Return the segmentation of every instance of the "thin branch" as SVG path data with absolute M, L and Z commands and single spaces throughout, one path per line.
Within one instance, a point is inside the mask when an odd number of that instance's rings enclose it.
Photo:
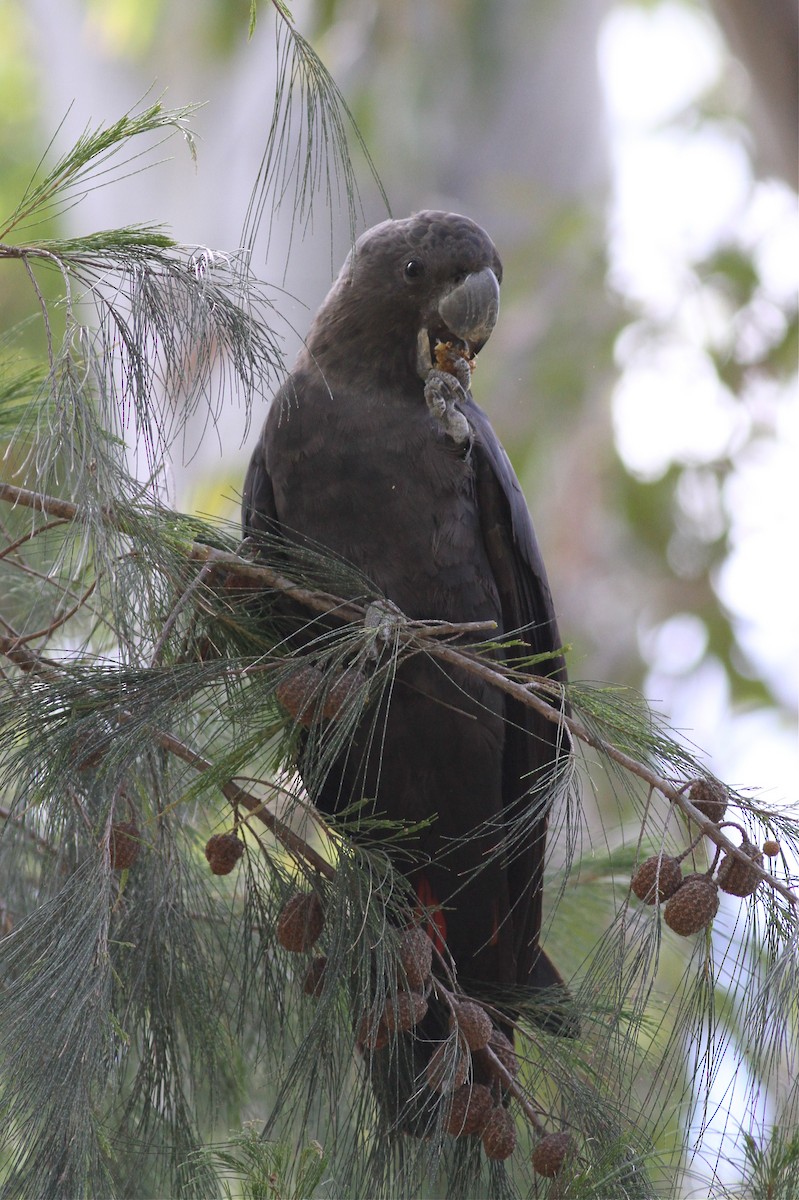
M 473 1053 L 476 1058 L 489 1068 L 490 1072 L 501 1080 L 503 1085 L 518 1102 L 530 1124 L 540 1136 L 546 1135 L 547 1131 L 540 1121 L 539 1116 L 532 1104 L 527 1092 L 500 1060 L 489 1044 L 483 1048 Z
M 37 570 L 28 563 L 15 557 L 13 564 L 15 570 L 43 583 L 49 587 L 59 589 L 60 600 L 78 600 L 78 596 L 73 589 L 55 577 L 50 573 Z M 90 606 L 84 601 L 83 603 L 96 618 L 95 629 L 103 623 L 112 632 L 116 632 L 113 625 L 95 609 Z
M 442 621 L 407 621 L 408 626 L 413 629 L 418 637 L 432 638 L 461 637 L 477 633 L 496 632 L 498 626 L 495 620 L 454 623 Z
M 235 806 L 244 807 L 264 824 L 278 841 L 295 857 L 301 858 L 317 872 L 330 880 L 335 879 L 335 869 L 327 861 L 284 822 L 272 814 L 260 798 L 247 791 L 232 779 L 219 784 L 222 794 Z M 0 652 L 12 661 L 22 670 L 45 677 L 62 677 L 68 673 L 57 664 L 40 656 L 20 645 L 19 640 L 0 635 Z M 153 737 L 158 745 L 195 768 L 199 773 L 215 769 L 215 764 L 169 733 L 153 730 Z M 113 714 L 113 718 L 121 725 L 133 720 L 134 715 L 124 709 Z
M 50 636 L 53 632 L 65 624 L 85 605 L 97 586 L 97 579 L 95 579 L 67 612 L 56 619 L 47 626 L 35 632 L 21 636 L 17 640 L 19 645 L 25 644 L 31 641 Z
M 67 521 L 73 521 L 81 518 L 78 506 L 74 503 L 16 486 L 0 480 L 0 498 L 13 505 L 20 504 L 35 511 L 42 512 L 50 516 L 59 517 Z M 112 515 L 109 510 L 105 510 L 110 519 Z
M 232 779 L 220 785 L 220 790 L 232 804 L 242 806 L 259 819 L 292 855 L 302 858 L 316 871 L 331 880 L 335 878 L 335 869 L 286 824 L 272 814 L 260 799 L 244 789 Z M 65 675 L 57 663 L 47 660 L 27 649 L 22 644 L 24 639 L 0 636 L 0 652 L 24 671 L 41 675 Z M 160 746 L 202 772 L 214 769 L 214 764 L 170 734 L 154 731 L 154 738 Z M 133 719 L 133 714 L 122 711 L 114 715 L 120 724 Z M 0 483 L 0 496 L 7 485 Z M 61 502 L 76 510 L 77 506 Z
M 528 1092 L 501 1061 L 488 1044 L 480 1050 L 470 1051 L 473 1058 L 482 1063 L 495 1078 L 499 1079 L 505 1089 L 515 1097 L 529 1122 L 539 1135 L 543 1136 L 547 1131 L 542 1124 Z M 496 1016 L 501 1015 L 494 1010 L 459 990 L 455 992 L 449 990 L 437 977 L 432 982 L 437 995 L 444 1000 L 457 1021 L 457 1005 L 466 1000 L 484 1009 L 491 1018 L 492 1013 Z M 502 1014 L 500 1019 L 507 1020 L 506 1016 Z
M 23 262 L 26 272 L 33 287 L 40 307 L 45 328 L 50 369 L 54 368 L 55 357 L 52 332 L 47 305 L 34 274 L 28 256 L 23 254 Z
M 67 311 L 71 312 L 73 307 L 71 283 L 68 270 L 63 259 L 45 246 L 18 246 L 0 242 L 0 258 L 18 259 L 22 260 L 36 292 L 38 300 L 43 312 L 47 332 L 50 367 L 54 363 L 51 333 L 46 307 L 46 303 L 33 275 L 30 263 L 30 259 L 40 259 L 57 266 L 63 278 L 66 292 L 66 303 Z
M 335 868 L 284 822 L 271 813 L 260 798 L 247 791 L 232 779 L 220 785 L 220 789 L 233 806 L 244 807 L 264 824 L 278 841 L 295 857 L 302 858 L 316 871 L 330 881 L 336 878 Z M 172 735 L 165 733 L 156 733 L 155 737 L 160 746 L 194 767 L 197 771 L 204 772 L 214 769 L 214 764 Z
M 213 564 L 206 564 L 189 584 L 176 601 L 162 628 L 152 654 L 151 661 L 151 666 L 159 665 L 163 651 L 170 632 L 183 608 L 189 600 L 213 571 Z
M 22 545 L 50 529 L 65 524 L 70 524 L 67 518 L 60 517 L 49 521 L 22 535 L 6 546 L 0 552 L 0 560 L 6 557 L 17 549 Z
M 55 848 L 44 838 L 23 824 L 19 817 L 4 807 L 0 807 L 0 818 L 18 828 L 21 834 L 40 848 L 50 854 L 55 853 Z
M 0 653 L 16 665 L 20 670 L 33 674 L 40 674 L 46 676 L 51 673 L 64 675 L 65 673 L 58 663 L 47 659 L 23 646 L 19 637 L 15 634 L 11 637 L 0 636 Z

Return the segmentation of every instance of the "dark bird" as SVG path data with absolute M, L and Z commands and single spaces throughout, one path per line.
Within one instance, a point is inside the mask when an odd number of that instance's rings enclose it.
M 471 365 L 492 332 L 498 313 L 502 265 L 489 235 L 466 216 L 426 210 L 407 219 L 385 221 L 361 235 L 319 310 L 292 373 L 275 396 L 248 470 L 242 508 L 245 535 L 279 531 L 312 539 L 353 564 L 409 618 L 464 622 L 496 622 L 498 641 L 505 635 L 516 642 L 497 655 L 543 655 L 537 671 L 562 681 L 566 678 L 549 585 L 524 497 L 504 449 L 470 391 Z M 560 977 L 541 947 L 543 873 L 548 812 L 571 751 L 566 731 L 471 674 L 447 666 L 422 654 L 401 661 L 378 739 L 369 721 L 312 798 L 330 812 L 362 796 L 374 798 L 374 811 L 395 821 L 430 821 L 419 836 L 417 864 L 398 863 L 410 877 L 422 904 L 435 914 L 435 935 L 447 944 L 464 990 L 562 988 Z M 555 1032 L 571 1032 L 556 1015 L 541 1021 Z

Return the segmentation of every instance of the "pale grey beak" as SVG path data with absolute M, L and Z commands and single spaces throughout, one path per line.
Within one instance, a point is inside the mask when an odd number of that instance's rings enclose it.
M 499 309 L 499 284 L 493 271 L 488 267 L 471 274 L 445 295 L 439 304 L 438 311 L 446 328 L 458 337 L 469 343 L 473 353 L 477 353 L 488 339 L 495 325 Z
M 438 323 L 433 321 L 419 331 L 417 343 L 417 372 L 423 379 L 432 366 L 431 341 L 439 337 L 443 340 L 453 337 L 467 344 L 471 355 L 477 354 L 490 336 L 497 319 L 499 308 L 499 285 L 496 275 L 489 267 L 477 272 L 471 273 L 444 295 L 438 305 L 437 312 L 441 325 L 440 329 L 436 327 Z

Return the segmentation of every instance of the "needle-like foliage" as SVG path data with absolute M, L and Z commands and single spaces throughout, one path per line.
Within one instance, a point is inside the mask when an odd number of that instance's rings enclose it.
M 354 241 L 362 211 L 355 167 L 348 148 L 352 138 L 375 183 L 389 214 L 389 203 L 368 150 L 342 94 L 312 46 L 296 29 L 288 6 L 281 0 L 273 0 L 277 67 L 275 96 L 267 140 L 245 221 L 244 245 L 251 250 L 263 220 L 268 213 L 270 240 L 272 219 L 283 209 L 293 214 L 286 253 L 290 253 L 294 228 L 304 234 L 312 224 L 315 201 L 320 200 L 329 218 L 332 248 L 333 214 L 344 205 L 348 213 L 350 240 Z
M 0 488 L 0 1132 L 0 1197 L 250 1196 L 570 1198 L 790 1196 L 797 1179 L 797 819 L 724 787 L 639 697 L 608 687 L 538 678 L 535 660 L 499 656 L 489 630 L 405 619 L 361 573 L 319 548 L 266 537 L 257 560 L 236 531 L 179 513 L 168 505 L 158 474 L 168 454 L 182 452 L 187 416 L 204 406 L 210 426 L 231 400 L 247 405 L 281 370 L 274 301 L 236 262 L 207 250 L 187 252 L 159 230 L 136 227 L 71 240 L 1 244 L 0 267 L 23 263 L 44 328 L 41 364 L 13 354 L 9 338 L 0 345 L 0 433 L 6 450 Z M 420 988 L 402 954 L 403 931 L 425 919 L 405 875 L 420 854 L 420 829 L 386 821 L 366 796 L 352 796 L 334 821 L 315 810 L 313 796 L 358 735 L 379 754 L 384 716 L 401 663 L 411 655 L 479 676 L 560 727 L 563 752 L 550 778 L 531 780 L 525 803 L 485 839 L 510 860 L 541 808 L 551 815 L 544 940 L 557 942 L 570 991 L 542 1005 L 520 988 L 474 997 L 493 1026 L 489 1045 L 467 1048 L 457 1013 L 467 998 L 444 950 L 423 973 L 424 999 L 452 1029 L 439 1048 L 440 1078 L 415 1078 L 412 1034 L 381 1037 L 388 1016 Z M 155 107 L 87 137 L 30 187 L 3 236 L 105 179 L 113 149 L 188 118 Z M 718 914 L 689 935 L 671 929 L 667 902 L 648 905 L 630 894 L 631 875 L 660 853 L 715 892 L 721 854 L 747 868 L 751 895 L 722 895 Z M 451 1091 L 480 1064 L 511 1115 L 518 1146 L 504 1162 L 487 1159 L 479 1138 L 449 1131 Z M 295 167 L 304 188 L 318 187 L 320 128 L 309 125 L 310 161 L 287 159 L 295 134 L 276 117 L 262 178 L 282 193 Z M 412 1085 L 418 1139 L 398 1134 L 374 1094 L 390 1099 L 403 1072 Z M 561 1172 L 550 1177 L 532 1169 L 532 1152 L 558 1133 L 571 1139 Z M 38 283 L 41 269 L 55 269 L 64 291 L 55 311 Z M 702 784 L 725 798 L 723 819 L 698 807 Z M 753 862 L 741 849 L 744 832 L 758 847 L 767 837 L 770 857 Z M 576 1037 L 551 1033 L 552 1004 Z M 494 1036 L 513 1027 L 514 1047 Z M 583 753 L 576 772 L 569 743 Z

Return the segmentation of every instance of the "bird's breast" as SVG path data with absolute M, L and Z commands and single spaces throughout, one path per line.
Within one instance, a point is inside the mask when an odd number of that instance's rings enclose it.
M 428 412 L 420 388 L 418 397 L 364 392 L 359 396 L 300 396 L 280 414 L 273 414 L 266 444 L 279 521 L 310 536 L 354 564 L 410 616 L 452 620 L 499 619 L 499 602 L 484 548 L 469 457 L 449 439 Z

